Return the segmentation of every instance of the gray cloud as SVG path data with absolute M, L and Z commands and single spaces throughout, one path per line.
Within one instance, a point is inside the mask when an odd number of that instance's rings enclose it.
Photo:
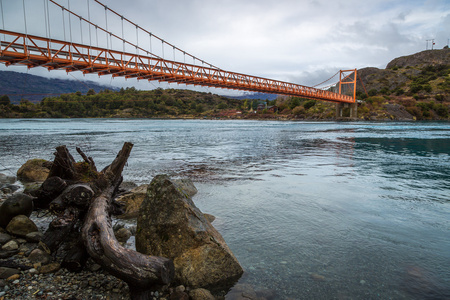
M 334 1 L 324 0 L 305 1 L 291 0 L 214 0 L 163 0 L 110 0 L 103 3 L 153 33 L 200 58 L 224 69 L 248 74 L 310 85 L 320 82 L 340 69 L 370 66 L 383 67 L 393 58 L 425 50 L 425 39 L 435 38 L 436 46 L 442 48 L 450 37 L 450 3 L 446 0 L 367 0 L 362 6 L 359 0 Z M 91 0 L 91 20 L 105 27 L 104 11 Z M 70 1 L 71 7 L 81 15 L 87 15 L 87 9 L 78 5 L 87 1 L 74 0 L 57 0 L 67 8 Z M 116 85 L 135 85 L 139 88 L 154 88 L 151 84 L 116 78 L 111 82 Z M 109 29 L 121 34 L 121 21 L 119 17 L 110 16 L 108 20 Z M 9 19 L 19 12 L 17 3 L 22 1 L 4 0 L 9 6 Z M 135 28 L 125 25 L 124 36 L 131 41 L 136 42 Z M 52 14 L 55 27 L 54 34 L 62 34 L 61 28 L 56 26 L 62 20 L 57 9 Z M 44 22 L 34 15 L 35 31 Z M 141 34 L 140 43 L 148 45 L 148 38 Z M 40 1 L 24 0 L 29 7 Z M 88 29 L 83 29 L 85 42 Z M 104 77 L 102 81 L 112 81 Z M 48 76 L 54 73 L 43 72 Z M 73 76 L 83 77 L 79 73 Z

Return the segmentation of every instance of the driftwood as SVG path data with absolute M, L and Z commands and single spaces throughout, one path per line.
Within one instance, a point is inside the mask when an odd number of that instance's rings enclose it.
M 83 162 L 76 162 L 65 146 L 56 147 L 55 158 L 48 178 L 36 192 L 35 206 L 39 208 L 47 208 L 58 216 L 50 224 L 41 241 L 40 247 L 49 253 L 54 253 L 64 244 L 70 245 L 61 265 L 72 271 L 78 271 L 82 270 L 89 256 L 106 270 L 112 274 L 128 283 L 132 299 L 147 299 L 150 295 L 150 290 L 152 286 L 170 283 L 174 276 L 174 265 L 170 259 L 145 255 L 123 247 L 118 242 L 115 237 L 111 222 L 111 213 L 118 210 L 118 206 L 113 200 L 122 181 L 122 172 L 130 154 L 133 144 L 124 142 L 123 148 L 111 164 L 99 172 L 92 158 L 87 156 L 77 147 L 77 151 L 83 159 Z
M 69 244 L 70 247 L 62 261 L 61 266 L 72 272 L 80 272 L 84 267 L 89 257 L 87 250 L 85 247 L 80 235 L 74 244 Z

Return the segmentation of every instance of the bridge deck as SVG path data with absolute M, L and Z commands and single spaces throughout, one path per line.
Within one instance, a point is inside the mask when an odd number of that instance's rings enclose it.
M 169 60 L 158 57 L 147 56 L 68 42 L 13 32 L 0 29 L 0 62 L 10 65 L 21 64 L 30 67 L 45 67 L 50 70 L 59 69 L 64 69 L 68 72 L 75 71 L 80 71 L 84 73 L 96 73 L 100 75 L 111 75 L 115 77 L 122 76 L 128 78 L 132 78 L 173 82 L 189 85 L 195 85 L 287 95 L 339 103 L 355 103 L 354 97 L 349 96 L 291 83 L 226 71 L 219 69 Z

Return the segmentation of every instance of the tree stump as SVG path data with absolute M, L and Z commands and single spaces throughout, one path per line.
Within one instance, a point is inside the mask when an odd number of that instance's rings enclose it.
M 130 154 L 133 144 L 126 142 L 112 163 L 99 173 L 93 159 L 87 156 L 77 146 L 77 151 L 84 160 L 77 163 L 64 145 L 56 148 L 54 161 L 48 177 L 36 192 L 35 207 L 40 208 L 48 208 L 58 216 L 51 222 L 40 243 L 40 247 L 49 253 L 57 251 L 64 242 L 74 244 L 63 259 L 63 266 L 73 271 L 80 271 L 89 256 L 111 274 L 127 282 L 129 286 L 132 299 L 146 299 L 152 286 L 170 283 L 174 276 L 174 264 L 169 258 L 150 256 L 125 248 L 116 240 L 111 223 L 111 212 L 118 208 L 113 200 L 122 181 L 122 172 Z M 75 236 L 74 241 L 67 240 Z

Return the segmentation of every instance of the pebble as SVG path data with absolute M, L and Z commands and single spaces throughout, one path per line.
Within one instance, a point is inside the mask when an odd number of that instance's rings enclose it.
M 325 276 L 314 273 L 313 273 L 309 275 L 312 276 L 310 277 L 316 281 L 323 281 L 325 280 Z
M 17 280 L 21 277 L 20 276 L 19 274 L 14 274 L 7 278 L 8 281 L 13 281 L 13 283 L 14 285 L 16 281 L 19 281 Z
M 60 264 L 58 263 L 51 263 L 47 265 L 45 265 L 39 268 L 39 272 L 42 274 L 53 273 L 57 272 L 60 268 Z

